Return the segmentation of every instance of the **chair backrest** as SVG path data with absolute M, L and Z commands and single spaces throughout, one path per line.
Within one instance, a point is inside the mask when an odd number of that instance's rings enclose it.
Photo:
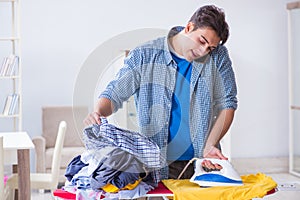
M 55 135 L 57 132 L 57 127 L 61 121 L 65 121 L 68 125 L 68 129 L 67 129 L 64 143 L 64 147 L 77 147 L 84 146 L 82 139 L 82 134 L 84 127 L 83 119 L 87 116 L 88 112 L 88 107 L 80 106 L 43 106 L 42 109 L 42 135 L 45 139 L 46 143 L 46 148 L 50 148 L 55 146 Z
M 60 166 L 61 158 L 61 154 L 65 137 L 67 127 L 67 123 L 65 121 L 61 121 L 59 124 L 58 133 L 56 139 L 56 141 L 53 154 L 52 166 L 51 170 L 52 178 L 52 183 L 56 186 L 58 183 Z
M 3 142 L 3 138 L 4 137 L 0 136 L 0 200 L 4 200 L 4 155 Z

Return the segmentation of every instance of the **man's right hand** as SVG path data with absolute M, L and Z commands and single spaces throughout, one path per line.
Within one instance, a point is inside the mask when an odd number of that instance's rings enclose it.
M 88 114 L 84 120 L 83 122 L 85 126 L 90 126 L 88 125 L 96 124 L 100 125 L 101 124 L 100 115 L 99 113 L 95 112 Z
M 113 105 L 112 103 L 109 99 L 105 98 L 99 98 L 95 106 L 94 111 L 93 113 L 88 114 L 84 120 L 83 121 L 84 125 L 88 126 L 93 124 L 97 124 L 100 125 L 101 123 L 100 116 L 103 117 L 107 117 L 111 115 L 113 111 Z

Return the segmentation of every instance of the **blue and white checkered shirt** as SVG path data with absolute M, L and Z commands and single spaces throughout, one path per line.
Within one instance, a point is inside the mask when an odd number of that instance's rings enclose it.
M 169 125 L 171 110 L 172 96 L 174 91 L 177 71 L 176 70 L 177 66 L 170 53 L 168 45 L 168 39 L 175 31 L 179 32 L 184 27 L 177 27 L 172 29 L 167 37 L 162 37 L 137 47 L 131 51 L 124 61 L 124 65 L 120 70 L 115 79 L 109 83 L 105 90 L 101 93 L 100 98 L 107 98 L 111 100 L 114 106 L 114 112 L 121 108 L 124 101 L 128 100 L 130 96 L 134 95 L 138 116 L 140 132 L 150 138 L 157 143 L 161 151 L 162 161 L 161 166 L 166 168 L 161 169 L 161 179 L 168 178 L 168 172 L 166 160 L 166 152 L 168 143 Z M 190 83 L 190 103 L 189 117 L 191 138 L 195 153 L 194 157 L 202 157 L 206 140 L 216 118 L 221 110 L 226 109 L 237 109 L 237 91 L 234 73 L 232 68 L 232 64 L 225 46 L 220 45 L 203 59 L 196 60 L 192 62 L 192 71 Z
M 136 132 L 131 131 L 119 128 L 113 125 L 108 123 L 107 119 L 102 117 L 100 125 L 94 124 L 84 129 L 83 136 L 85 144 L 87 150 L 102 149 L 109 147 L 116 147 L 131 154 L 147 167 L 149 169 L 153 171 L 153 178 L 157 184 L 160 179 L 158 172 L 160 168 L 160 150 L 156 143 L 149 138 Z
M 94 124 L 91 126 L 84 129 L 85 144 L 87 149 L 100 149 L 108 146 L 113 147 L 117 147 L 135 156 L 140 162 L 144 163 L 147 167 L 152 168 L 156 168 L 156 169 L 160 168 L 160 152 L 159 148 L 156 143 L 149 138 L 136 132 L 131 131 L 119 128 L 111 124 L 109 124 L 106 118 L 101 117 L 101 125 Z

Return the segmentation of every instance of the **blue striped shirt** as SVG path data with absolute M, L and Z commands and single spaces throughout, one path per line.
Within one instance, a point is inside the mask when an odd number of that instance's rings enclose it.
M 168 171 L 166 159 L 168 140 L 169 125 L 172 105 L 172 97 L 175 87 L 177 66 L 171 55 L 168 45 L 168 36 L 150 41 L 131 50 L 129 54 L 124 61 L 124 65 L 120 70 L 114 80 L 110 82 L 104 91 L 100 94 L 100 98 L 102 97 L 110 99 L 114 106 L 114 112 L 121 108 L 124 101 L 128 100 L 130 96 L 134 95 L 137 111 L 139 128 L 141 133 L 152 139 L 157 143 L 160 148 L 161 158 L 161 166 L 164 167 L 161 171 L 161 178 L 168 178 Z M 232 64 L 225 46 L 220 45 L 204 58 L 196 60 L 192 62 L 192 71 L 190 83 L 190 103 L 189 119 L 191 139 L 193 144 L 195 157 L 202 157 L 205 144 L 208 135 L 219 112 L 224 109 L 237 109 L 237 91 Z M 174 34 L 174 28 L 169 32 Z M 176 28 L 177 32 L 181 31 Z
M 153 171 L 153 176 L 155 183 L 158 183 L 159 181 L 158 169 L 160 168 L 160 150 L 156 143 L 149 138 L 136 132 L 131 131 L 119 128 L 111 124 L 109 124 L 106 118 L 102 117 L 100 125 L 94 124 L 84 129 L 83 137 L 85 143 L 86 149 L 90 150 L 97 149 L 103 149 L 107 147 L 116 147 L 131 154 L 147 167 Z M 104 152 L 97 152 L 104 156 Z

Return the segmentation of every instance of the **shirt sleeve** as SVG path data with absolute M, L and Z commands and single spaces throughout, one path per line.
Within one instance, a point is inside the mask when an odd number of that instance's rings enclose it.
M 109 83 L 104 91 L 100 94 L 99 98 L 106 98 L 112 101 L 114 109 L 113 112 L 115 112 L 120 108 L 122 108 L 123 102 L 129 99 L 138 89 L 140 84 L 139 84 L 141 79 L 140 76 L 140 68 L 142 60 L 140 51 L 142 50 L 138 49 L 133 49 L 129 54 L 124 60 L 124 65 L 119 71 L 116 76 L 114 80 L 113 80 Z
M 232 67 L 232 63 L 228 54 L 228 51 L 226 47 L 220 45 L 216 50 L 216 52 L 214 52 L 215 56 L 216 70 L 217 70 L 215 79 L 214 90 L 214 105 L 217 110 L 230 109 L 237 109 L 237 89 L 234 72 Z

